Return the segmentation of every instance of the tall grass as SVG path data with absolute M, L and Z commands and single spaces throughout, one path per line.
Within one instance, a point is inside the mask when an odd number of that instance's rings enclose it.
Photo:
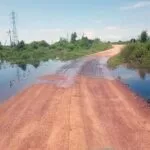
M 132 66 L 135 67 L 146 68 L 150 68 L 150 41 L 148 41 L 143 43 L 141 42 L 131 43 L 126 45 L 123 49 L 120 54 L 112 58 L 108 61 L 109 66 L 115 67 L 116 66 L 123 63 L 127 63 Z

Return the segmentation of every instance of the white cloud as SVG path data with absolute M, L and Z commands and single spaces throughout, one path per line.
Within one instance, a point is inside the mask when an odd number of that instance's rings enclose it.
M 150 6 L 150 1 L 140 1 L 136 3 L 129 6 L 124 6 L 119 9 L 123 10 L 127 10 L 134 9 L 141 8 L 145 7 Z
M 79 35 L 80 38 L 84 33 L 84 36 L 86 36 L 90 39 L 91 39 L 95 38 L 96 34 L 95 33 L 95 29 L 87 28 L 88 29 L 84 28 L 86 29 L 78 29 L 77 32 Z
M 87 31 L 83 33 L 85 34 L 84 35 L 88 37 L 90 39 L 96 38 L 95 37 L 95 33 L 91 31 Z

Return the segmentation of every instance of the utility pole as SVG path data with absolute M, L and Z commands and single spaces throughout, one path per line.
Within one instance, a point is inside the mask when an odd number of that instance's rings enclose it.
M 12 46 L 14 46 L 18 44 L 18 38 L 16 24 L 16 15 L 14 11 L 12 11 L 11 14 L 11 22 L 12 26 L 10 34 L 11 33 L 12 34 L 11 43 Z

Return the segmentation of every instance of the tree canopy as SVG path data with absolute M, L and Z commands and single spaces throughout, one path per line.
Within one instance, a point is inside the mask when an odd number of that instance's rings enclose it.
M 146 42 L 148 39 L 148 35 L 147 31 L 142 31 L 141 35 L 140 36 L 140 41 L 142 42 Z
M 75 42 L 77 37 L 77 33 L 75 32 L 71 34 L 71 42 L 74 43 Z

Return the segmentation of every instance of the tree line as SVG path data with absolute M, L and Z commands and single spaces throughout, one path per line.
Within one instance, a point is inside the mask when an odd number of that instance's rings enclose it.
M 22 64 L 31 63 L 29 64 L 34 64 L 40 61 L 45 61 L 49 59 L 54 59 L 58 58 L 61 60 L 68 60 L 77 58 L 85 55 L 89 55 L 89 54 L 104 50 L 111 47 L 111 44 L 106 42 L 102 42 L 99 38 L 91 39 L 85 36 L 82 36 L 80 39 L 75 31 L 71 35 L 69 40 L 65 38 L 60 38 L 59 41 L 56 42 L 52 44 L 50 44 L 43 40 L 41 41 L 34 41 L 28 44 L 23 41 L 21 41 L 16 45 L 12 47 L 10 46 L 5 46 L 1 45 L 0 48 L 0 60 L 5 60 L 13 63 Z

